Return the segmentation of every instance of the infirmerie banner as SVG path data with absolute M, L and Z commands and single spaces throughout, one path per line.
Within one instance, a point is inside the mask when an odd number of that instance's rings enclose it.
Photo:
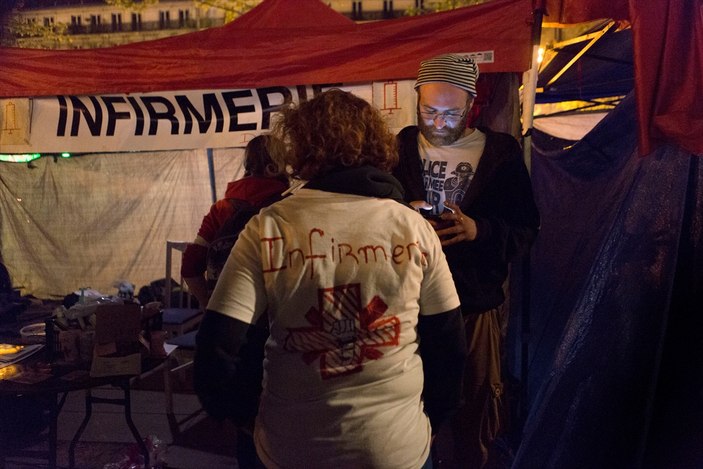
M 173 92 L 87 96 L 62 96 L 28 99 L 0 99 L 0 153 L 82 153 L 217 148 L 243 146 L 254 136 L 269 130 L 277 112 L 291 103 L 304 101 L 327 89 L 340 88 L 351 92 L 377 106 L 386 116 L 391 129 L 398 129 L 413 122 L 415 111 L 415 95 L 412 81 L 400 81 L 347 86 L 341 84 L 245 89 Z

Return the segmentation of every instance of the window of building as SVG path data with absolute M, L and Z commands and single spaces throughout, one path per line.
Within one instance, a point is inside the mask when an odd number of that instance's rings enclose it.
M 101 20 L 101 16 L 99 15 L 90 15 L 90 31 L 94 33 L 100 32 L 100 27 L 102 22 Z
M 122 17 L 121 13 L 113 13 L 111 16 L 111 23 L 112 31 L 114 32 L 118 31 L 122 31 Z
M 352 4 L 352 18 L 355 19 L 361 19 L 363 14 L 362 7 L 362 1 L 353 1 Z
M 393 0 L 384 0 L 383 3 L 383 15 L 386 19 L 393 16 Z
M 82 17 L 79 15 L 72 15 L 70 25 L 68 29 L 70 34 L 81 34 L 86 33 L 82 25 Z
M 132 13 L 131 16 L 131 27 L 132 31 L 140 31 L 142 28 L 142 20 L 141 13 Z
M 44 27 L 53 27 L 54 25 L 54 17 L 44 17 L 43 20 Z
M 415 0 L 415 7 L 419 9 L 424 9 L 424 0 Z
M 160 11 L 159 14 L 159 25 L 160 29 L 166 29 L 170 27 L 170 12 L 168 11 Z
M 189 10 L 179 10 L 179 14 L 178 23 L 179 27 L 184 28 L 182 27 L 187 27 L 189 22 Z

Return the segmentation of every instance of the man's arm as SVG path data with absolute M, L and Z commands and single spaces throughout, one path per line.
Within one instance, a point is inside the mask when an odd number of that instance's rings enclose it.
M 201 310 L 205 310 L 209 299 L 209 293 L 207 283 L 204 274 L 206 270 L 207 249 L 207 243 L 203 238 L 198 235 L 193 243 L 189 244 L 186 248 L 182 257 L 181 276 L 186 283 L 190 292 L 198 301 Z
M 187 285 L 189 293 L 193 295 L 197 299 L 199 307 L 201 311 L 205 309 L 209 300 L 209 294 L 207 282 L 204 276 L 202 274 L 201 276 L 191 277 L 184 277 L 183 279 Z
M 438 433 L 440 426 L 460 407 L 461 401 L 462 380 L 464 364 L 467 354 L 467 347 L 463 319 L 459 308 L 438 314 L 426 316 L 421 314 L 418 321 L 419 349 L 423 361 L 424 379 L 423 397 L 425 410 L 430 419 L 433 434 Z

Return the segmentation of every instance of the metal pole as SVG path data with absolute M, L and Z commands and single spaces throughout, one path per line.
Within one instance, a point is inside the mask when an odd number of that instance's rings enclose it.
M 217 200 L 216 187 L 215 175 L 214 166 L 213 149 L 208 147 L 207 151 L 208 165 L 210 182 L 212 203 L 214 204 Z
M 533 13 L 532 54 L 532 60 L 530 69 L 527 73 L 523 89 L 522 123 L 523 143 L 523 148 L 525 163 L 531 174 L 531 134 L 533 126 L 533 118 L 537 83 L 538 79 L 539 65 L 538 59 L 541 36 L 543 13 L 542 9 L 535 9 Z
M 521 268 L 522 287 L 521 302 L 521 361 L 520 370 L 521 390 L 519 415 L 518 419 L 520 427 L 524 425 L 529 411 L 528 398 L 529 356 L 529 349 L 531 313 L 530 307 L 531 279 L 531 269 L 530 252 L 524 256 Z M 531 67 L 527 75 L 527 79 L 523 89 L 523 148 L 525 163 L 531 175 L 531 137 L 537 80 L 539 63 L 538 58 L 541 35 L 543 12 L 543 5 L 532 12 L 534 18 L 532 40 L 533 49 Z

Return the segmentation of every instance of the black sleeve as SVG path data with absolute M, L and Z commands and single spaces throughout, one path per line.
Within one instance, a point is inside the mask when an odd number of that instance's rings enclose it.
M 420 341 L 419 351 L 423 361 L 424 379 L 423 397 L 425 410 L 430 419 L 433 434 L 437 434 L 442 423 L 448 419 L 461 405 L 463 369 L 467 354 L 467 348 L 461 311 L 457 308 L 447 312 L 435 315 L 425 316 L 419 316 L 418 327 L 418 333 Z
M 491 175 L 481 181 L 483 185 L 480 196 L 463 212 L 473 218 L 477 225 L 477 239 L 470 244 L 486 253 L 487 257 L 494 258 L 505 264 L 528 252 L 535 240 L 540 227 L 540 216 L 535 200 L 530 176 L 524 161 L 520 144 L 512 137 L 504 134 L 488 133 L 492 145 L 487 143 L 485 148 L 490 149 L 492 155 L 501 154 L 499 162 L 488 171 Z
M 406 202 L 426 199 L 426 193 L 424 188 L 423 169 L 422 161 L 418 151 L 418 146 L 417 141 L 419 130 L 416 126 L 410 126 L 401 130 L 397 137 L 399 161 L 393 171 L 393 175 L 402 185 L 405 193 L 404 198 Z
M 265 319 L 253 326 L 208 309 L 204 316 L 196 337 L 196 349 L 194 361 L 194 383 L 195 391 L 203 407 L 209 415 L 219 420 L 228 418 L 238 425 L 249 424 L 257 412 L 263 374 L 263 361 L 265 340 L 269 337 Z

